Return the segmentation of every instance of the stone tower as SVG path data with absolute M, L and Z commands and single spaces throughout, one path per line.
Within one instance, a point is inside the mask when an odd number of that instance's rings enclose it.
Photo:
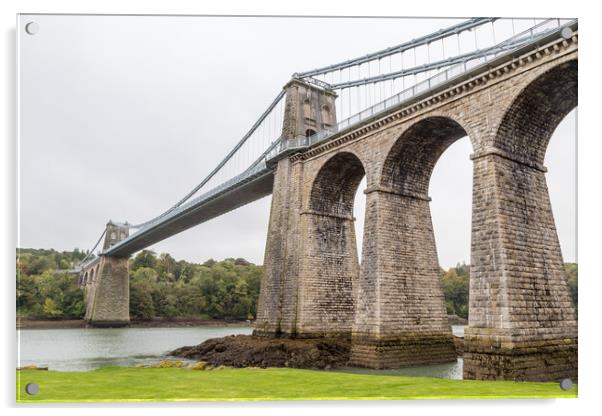
M 96 278 L 86 289 L 86 301 L 87 305 L 85 319 L 89 325 L 99 327 L 112 327 L 125 326 L 129 324 L 129 285 L 128 258 L 116 257 L 101 255 L 99 261 L 92 264 L 93 271 L 88 271 L 95 274 Z M 129 224 L 120 224 L 109 221 L 106 226 L 105 238 L 103 245 L 103 251 L 129 236 Z
M 105 239 L 104 238 L 103 251 L 104 251 L 119 242 L 123 240 L 129 236 L 129 224 L 125 223 L 126 224 L 114 223 L 113 221 L 109 221 L 106 226 Z
M 302 183 L 302 165 L 292 163 L 288 157 L 282 157 L 277 163 L 275 174 L 271 209 L 265 257 L 265 267 L 254 334 L 269 336 L 306 336 L 298 319 L 299 300 L 297 294 L 302 284 L 300 274 L 300 252 L 301 236 L 297 233 L 291 234 L 289 230 L 298 230 L 300 226 Z M 283 87 L 286 91 L 282 136 L 283 144 L 290 149 L 305 144 L 307 138 L 324 129 L 333 129 L 337 123 L 335 102 L 337 95 L 332 91 L 294 78 Z
M 324 129 L 332 129 L 336 124 L 335 99 L 338 97 L 334 91 L 322 88 L 293 78 L 290 82 L 285 85 L 286 95 L 284 119 L 282 133 L 283 139 L 288 140 L 297 139 L 301 137 L 308 137 Z

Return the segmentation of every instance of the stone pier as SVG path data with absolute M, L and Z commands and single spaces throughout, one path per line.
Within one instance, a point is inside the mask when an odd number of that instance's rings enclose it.
M 88 325 L 96 327 L 117 327 L 129 325 L 130 320 L 129 313 L 129 287 L 128 258 L 124 258 L 101 255 L 94 261 L 86 266 L 82 271 L 80 277 L 80 282 L 85 291 L 86 307 L 85 319 Z M 108 222 L 103 247 L 103 251 L 128 236 L 128 229 L 127 225 Z

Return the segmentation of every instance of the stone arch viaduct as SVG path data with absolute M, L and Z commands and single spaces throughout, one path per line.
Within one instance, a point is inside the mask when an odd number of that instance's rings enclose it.
M 548 142 L 557 125 L 577 104 L 577 31 L 504 57 L 437 88 L 330 137 L 327 141 L 300 150 L 293 147 L 300 137 L 336 125 L 335 92 L 295 79 L 287 84 L 282 141 L 293 149 L 269 161 L 268 168 L 233 196 L 226 192 L 208 202 L 205 213 L 193 210 L 128 240 L 128 225 L 108 223 L 102 256 L 84 267 L 80 282 L 88 294 L 86 320 L 95 325 L 121 325 L 129 323 L 128 256 L 145 246 L 272 192 L 273 196 L 265 254 L 265 264 L 254 334 L 260 336 L 309 337 L 348 337 L 351 341 L 351 363 L 358 366 L 385 368 L 452 361 L 456 359 L 452 334 L 446 316 L 428 195 L 430 176 L 440 156 L 455 141 L 467 135 L 472 145 L 473 176 L 469 324 L 465 332 L 464 378 L 486 379 L 549 380 L 577 377 L 577 323 L 567 284 L 546 182 L 544 158 Z M 353 207 L 355 193 L 364 176 L 367 181 L 362 259 L 357 256 Z
M 577 105 L 577 54 L 576 35 L 515 58 L 420 101 L 388 113 L 326 143 L 277 161 L 265 260 L 266 271 L 262 284 L 255 334 L 301 337 L 330 336 L 352 337 L 351 363 L 376 369 L 455 360 L 452 334 L 447 320 L 429 206 L 428 185 L 435 164 L 446 148 L 461 137 L 468 136 L 472 144 L 473 180 L 469 325 L 465 335 L 464 377 L 545 380 L 576 376 L 577 324 L 567 285 L 546 183 L 544 160 L 547 144 L 558 123 Z M 362 259 L 357 258 L 352 200 L 364 175 L 367 181 Z M 300 104 L 290 101 L 286 115 L 299 134 L 306 130 Z M 287 97 L 305 96 L 310 86 L 294 82 L 288 85 Z M 288 138 L 294 139 L 293 127 Z

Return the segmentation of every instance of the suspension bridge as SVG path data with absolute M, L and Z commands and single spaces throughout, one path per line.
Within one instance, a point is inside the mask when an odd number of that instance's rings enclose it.
M 115 325 L 129 322 L 127 258 L 136 252 L 183 231 L 270 194 L 273 194 L 265 263 L 255 334 L 269 336 L 352 336 L 352 364 L 377 368 L 443 362 L 456 358 L 443 304 L 428 200 L 428 178 L 440 154 L 457 138 L 469 135 L 474 151 L 473 227 L 470 314 L 464 370 L 467 378 L 555 379 L 561 376 L 576 376 L 576 323 L 563 277 L 561 254 L 545 185 L 543 155 L 553 128 L 576 103 L 577 21 L 570 19 L 527 19 L 475 18 L 364 56 L 294 74 L 257 120 L 216 167 L 190 192 L 158 216 L 137 224 L 110 222 L 80 267 L 80 281 L 87 292 L 87 321 L 97 325 Z M 361 268 L 355 247 L 352 205 L 356 188 L 365 175 L 368 183 L 364 247 Z M 546 343 L 546 353 L 527 352 L 532 342 Z M 516 364 L 503 359 L 509 355 L 521 357 Z M 93 256 L 104 236 L 103 248 Z

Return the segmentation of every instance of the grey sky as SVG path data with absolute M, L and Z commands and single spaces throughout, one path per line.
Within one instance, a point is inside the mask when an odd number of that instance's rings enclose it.
M 244 134 L 294 72 L 333 63 L 394 45 L 460 21 L 456 19 L 340 19 L 155 17 L 35 16 L 22 17 L 20 31 L 20 246 L 66 250 L 91 247 L 109 219 L 139 223 L 163 211 L 194 187 Z M 260 264 L 263 259 L 270 201 L 268 197 L 187 231 L 150 248 L 158 252 L 168 252 L 176 257 L 199 262 L 210 258 L 243 257 Z M 470 142 L 465 138 L 451 146 L 437 165 L 431 181 L 432 212 L 441 265 L 447 268 L 459 261 L 469 262 L 471 181 Z M 565 261 L 575 261 L 575 114 L 569 115 L 552 138 L 546 159 L 549 188 Z M 355 205 L 359 239 L 363 222 L 363 196 L 360 191 Z M 25 35 L 22 26 L 32 19 L 40 25 L 35 36 Z

